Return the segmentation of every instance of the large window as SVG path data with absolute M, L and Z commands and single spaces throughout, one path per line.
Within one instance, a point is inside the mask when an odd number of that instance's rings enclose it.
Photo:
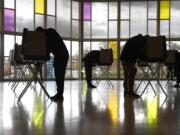
M 113 59 L 114 61 L 108 77 L 114 79 L 118 79 L 123 77 L 123 73 L 120 61 L 119 60 L 119 56 L 125 42 L 131 37 L 140 33 L 144 35 L 147 34 L 153 36 L 165 35 L 167 39 L 168 47 L 179 50 L 180 34 L 180 1 L 168 0 L 151 1 L 147 0 L 143 0 L 139 1 L 135 0 L 117 1 L 110 1 L 106 0 L 102 1 L 88 0 L 19 0 L 4 0 L 4 2 L 0 1 L 1 8 L 0 11 L 1 23 L 0 27 L 1 33 L 0 47 L 3 48 L 0 54 L 1 55 L 3 66 L 0 66 L 0 71 L 4 71 L 4 75 L 0 73 L 0 78 L 7 78 L 13 74 L 8 64 L 9 52 L 13 48 L 15 43 L 21 44 L 23 27 L 33 31 L 36 27 L 41 26 L 45 28 L 49 28 L 51 27 L 56 29 L 62 37 L 68 49 L 70 56 L 66 73 L 66 78 L 73 79 L 80 79 L 82 75 L 82 65 L 81 58 L 87 53 L 92 50 L 98 50 L 102 48 L 113 48 Z M 47 63 L 45 70 L 48 79 L 54 79 L 53 63 L 53 59 Z M 160 76 L 165 76 L 163 71 Z

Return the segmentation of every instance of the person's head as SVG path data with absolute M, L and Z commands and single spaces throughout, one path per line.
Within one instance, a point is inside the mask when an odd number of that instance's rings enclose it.
M 62 38 L 60 34 L 53 28 L 48 28 L 47 30 L 48 36 L 52 38 L 52 37 L 56 37 L 58 34 L 58 36 L 62 41 Z
M 139 33 L 137 36 L 142 37 L 143 35 Z
M 49 31 L 55 31 L 55 29 L 53 28 L 48 28 Z
M 56 33 L 57 31 L 53 28 L 49 28 L 47 29 L 48 33 Z
M 45 29 L 40 26 L 36 28 L 35 31 L 43 31 Z
M 23 31 L 28 31 L 28 28 L 24 28 Z
M 150 37 L 150 35 L 144 35 L 145 39 L 146 38 Z

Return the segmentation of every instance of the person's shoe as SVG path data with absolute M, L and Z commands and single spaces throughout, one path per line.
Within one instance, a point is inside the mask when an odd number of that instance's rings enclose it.
M 129 94 L 131 95 L 129 96 L 133 96 L 135 98 L 140 98 L 140 95 L 137 94 L 133 92 Z
M 51 97 L 51 100 L 56 102 L 57 101 L 63 101 L 64 99 L 62 95 L 60 95 L 56 94 L 55 96 Z
M 124 96 L 127 96 L 129 92 L 125 90 L 124 92 Z
M 92 85 L 88 85 L 88 88 L 96 88 L 96 86 L 95 86 L 91 84 Z
M 172 87 L 177 88 L 179 88 L 179 86 L 180 85 L 176 84 Z
M 135 93 L 130 91 L 131 92 L 128 91 L 124 91 L 124 96 L 130 96 L 136 98 L 140 98 L 140 95 L 139 95 Z

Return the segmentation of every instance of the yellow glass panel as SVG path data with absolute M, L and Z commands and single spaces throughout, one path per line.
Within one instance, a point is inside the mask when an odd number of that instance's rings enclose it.
M 44 14 L 44 0 L 35 0 L 35 13 L 37 13 Z
M 170 9 L 170 1 L 168 0 L 166 1 L 160 1 L 160 19 L 170 19 L 170 11 L 169 13 Z
M 113 52 L 113 59 L 117 59 L 117 41 L 110 41 L 109 44 L 109 48 L 112 48 Z

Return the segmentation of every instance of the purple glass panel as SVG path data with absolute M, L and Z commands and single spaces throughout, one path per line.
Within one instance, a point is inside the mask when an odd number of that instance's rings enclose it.
M 89 2 L 84 2 L 84 8 L 83 6 L 84 10 L 84 21 L 90 21 L 91 19 L 91 3 Z
M 14 10 L 6 9 L 4 9 L 4 30 L 7 31 L 14 32 L 14 17 L 15 13 L 14 15 Z

